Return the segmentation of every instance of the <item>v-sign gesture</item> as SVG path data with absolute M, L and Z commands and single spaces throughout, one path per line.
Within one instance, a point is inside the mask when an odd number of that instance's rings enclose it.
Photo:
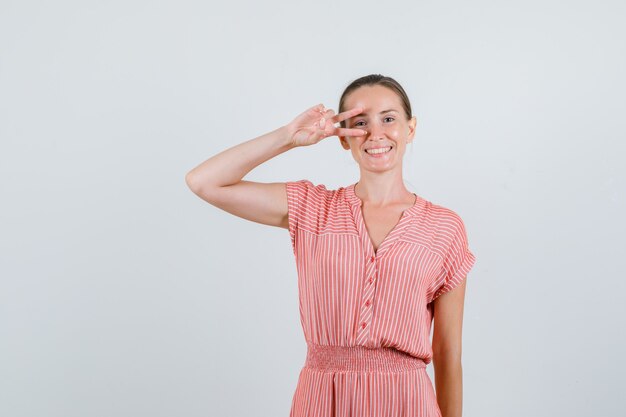
M 326 137 L 335 136 L 364 136 L 368 131 L 361 129 L 353 129 L 336 127 L 335 124 L 354 116 L 362 112 L 362 108 L 354 108 L 343 112 L 336 115 L 332 109 L 326 109 L 321 103 L 307 110 L 298 116 L 291 122 L 287 126 L 291 141 L 294 146 L 306 146 L 315 144 Z

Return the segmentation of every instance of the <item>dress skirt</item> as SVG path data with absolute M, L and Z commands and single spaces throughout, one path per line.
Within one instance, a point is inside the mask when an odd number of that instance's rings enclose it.
M 393 348 L 369 348 L 362 346 L 327 346 L 308 343 L 306 362 L 300 373 L 291 408 L 290 417 L 441 417 L 431 379 L 426 371 L 426 363 L 420 359 Z

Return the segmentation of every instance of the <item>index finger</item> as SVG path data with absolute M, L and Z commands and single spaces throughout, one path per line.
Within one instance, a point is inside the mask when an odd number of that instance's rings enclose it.
M 333 123 L 335 123 L 343 121 L 349 118 L 361 113 L 363 109 L 359 107 L 357 107 L 343 112 L 336 115 L 331 119 Z

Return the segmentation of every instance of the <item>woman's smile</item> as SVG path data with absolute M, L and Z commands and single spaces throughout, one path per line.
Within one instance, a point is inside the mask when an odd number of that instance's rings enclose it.
M 365 149 L 365 153 L 369 156 L 373 158 L 382 158 L 386 157 L 390 153 L 393 148 L 393 146 L 388 146 L 386 147 L 381 147 Z

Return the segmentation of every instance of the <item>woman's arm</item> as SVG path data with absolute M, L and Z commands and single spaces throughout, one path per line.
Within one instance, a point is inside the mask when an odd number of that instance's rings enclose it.
M 227 149 L 211 157 L 187 173 L 185 179 L 188 186 L 194 193 L 207 202 L 223 210 L 240 217 L 263 224 L 287 228 L 287 203 L 286 192 L 284 183 L 260 183 L 241 180 L 245 175 L 260 164 L 294 147 L 285 125 L 275 130 Z
M 462 349 L 462 327 L 466 278 L 454 289 L 434 299 L 433 360 L 437 401 L 443 417 L 462 417 L 462 394 L 463 390 L 461 357 Z
M 190 189 L 201 198 L 211 204 L 234 215 L 263 224 L 288 228 L 286 187 L 284 183 L 261 183 L 249 181 L 241 181 L 243 177 L 254 168 L 272 158 L 295 147 L 312 145 L 329 136 L 340 135 L 345 136 L 365 133 L 360 129 L 350 129 L 338 128 L 333 125 L 357 114 L 362 110 L 357 108 L 335 115 L 332 110 L 326 110 L 322 104 L 307 110 L 288 124 L 266 134 L 231 147 L 211 157 L 187 173 L 185 179 Z

